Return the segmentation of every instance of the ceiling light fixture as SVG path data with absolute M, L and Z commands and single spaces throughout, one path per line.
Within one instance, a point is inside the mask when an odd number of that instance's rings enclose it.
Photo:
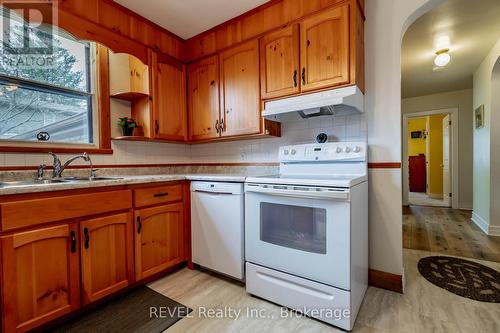
M 448 54 L 449 50 L 447 47 L 446 49 L 442 49 L 436 52 L 436 57 L 434 61 L 434 64 L 439 67 L 443 67 L 447 65 L 448 65 L 451 60 L 451 57 L 449 53 Z

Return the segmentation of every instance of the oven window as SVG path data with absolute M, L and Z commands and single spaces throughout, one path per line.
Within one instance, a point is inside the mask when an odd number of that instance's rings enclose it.
M 260 208 L 260 239 L 265 242 L 285 247 L 308 252 L 320 254 L 326 254 L 326 210 L 318 208 L 296 206 L 271 203 L 261 203 Z

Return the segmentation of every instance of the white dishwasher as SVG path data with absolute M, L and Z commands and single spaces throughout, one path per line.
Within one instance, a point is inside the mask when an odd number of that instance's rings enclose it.
M 195 181 L 191 183 L 191 222 L 192 244 L 192 262 L 203 267 L 240 280 L 244 280 L 244 208 L 243 183 L 236 183 Z

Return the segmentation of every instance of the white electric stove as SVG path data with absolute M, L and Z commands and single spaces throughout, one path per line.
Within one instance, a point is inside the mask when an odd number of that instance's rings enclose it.
M 312 144 L 280 147 L 280 175 L 247 178 L 245 185 L 245 252 L 247 281 L 246 288 L 249 293 L 269 300 L 347 330 L 351 330 L 366 290 L 368 277 L 368 216 L 367 145 L 362 142 Z

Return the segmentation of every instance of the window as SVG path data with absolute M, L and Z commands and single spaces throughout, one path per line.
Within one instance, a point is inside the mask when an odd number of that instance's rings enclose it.
M 27 24 L 20 18 L 14 18 L 11 12 L 7 17 L 4 9 L 1 16 L 4 20 L 8 17 L 8 28 L 5 24 L 1 27 L 4 40 L 0 46 L 2 58 L 0 62 L 0 141 L 35 141 L 80 144 L 94 144 L 93 126 L 94 120 L 93 112 L 94 108 L 93 80 L 95 73 L 94 61 L 95 47 L 93 43 L 77 41 L 61 33 L 55 33 L 55 29 Z M 24 45 L 27 30 L 31 47 L 38 47 L 38 50 L 46 50 L 50 44 L 50 52 L 29 54 L 24 47 L 23 52 L 15 52 Z

